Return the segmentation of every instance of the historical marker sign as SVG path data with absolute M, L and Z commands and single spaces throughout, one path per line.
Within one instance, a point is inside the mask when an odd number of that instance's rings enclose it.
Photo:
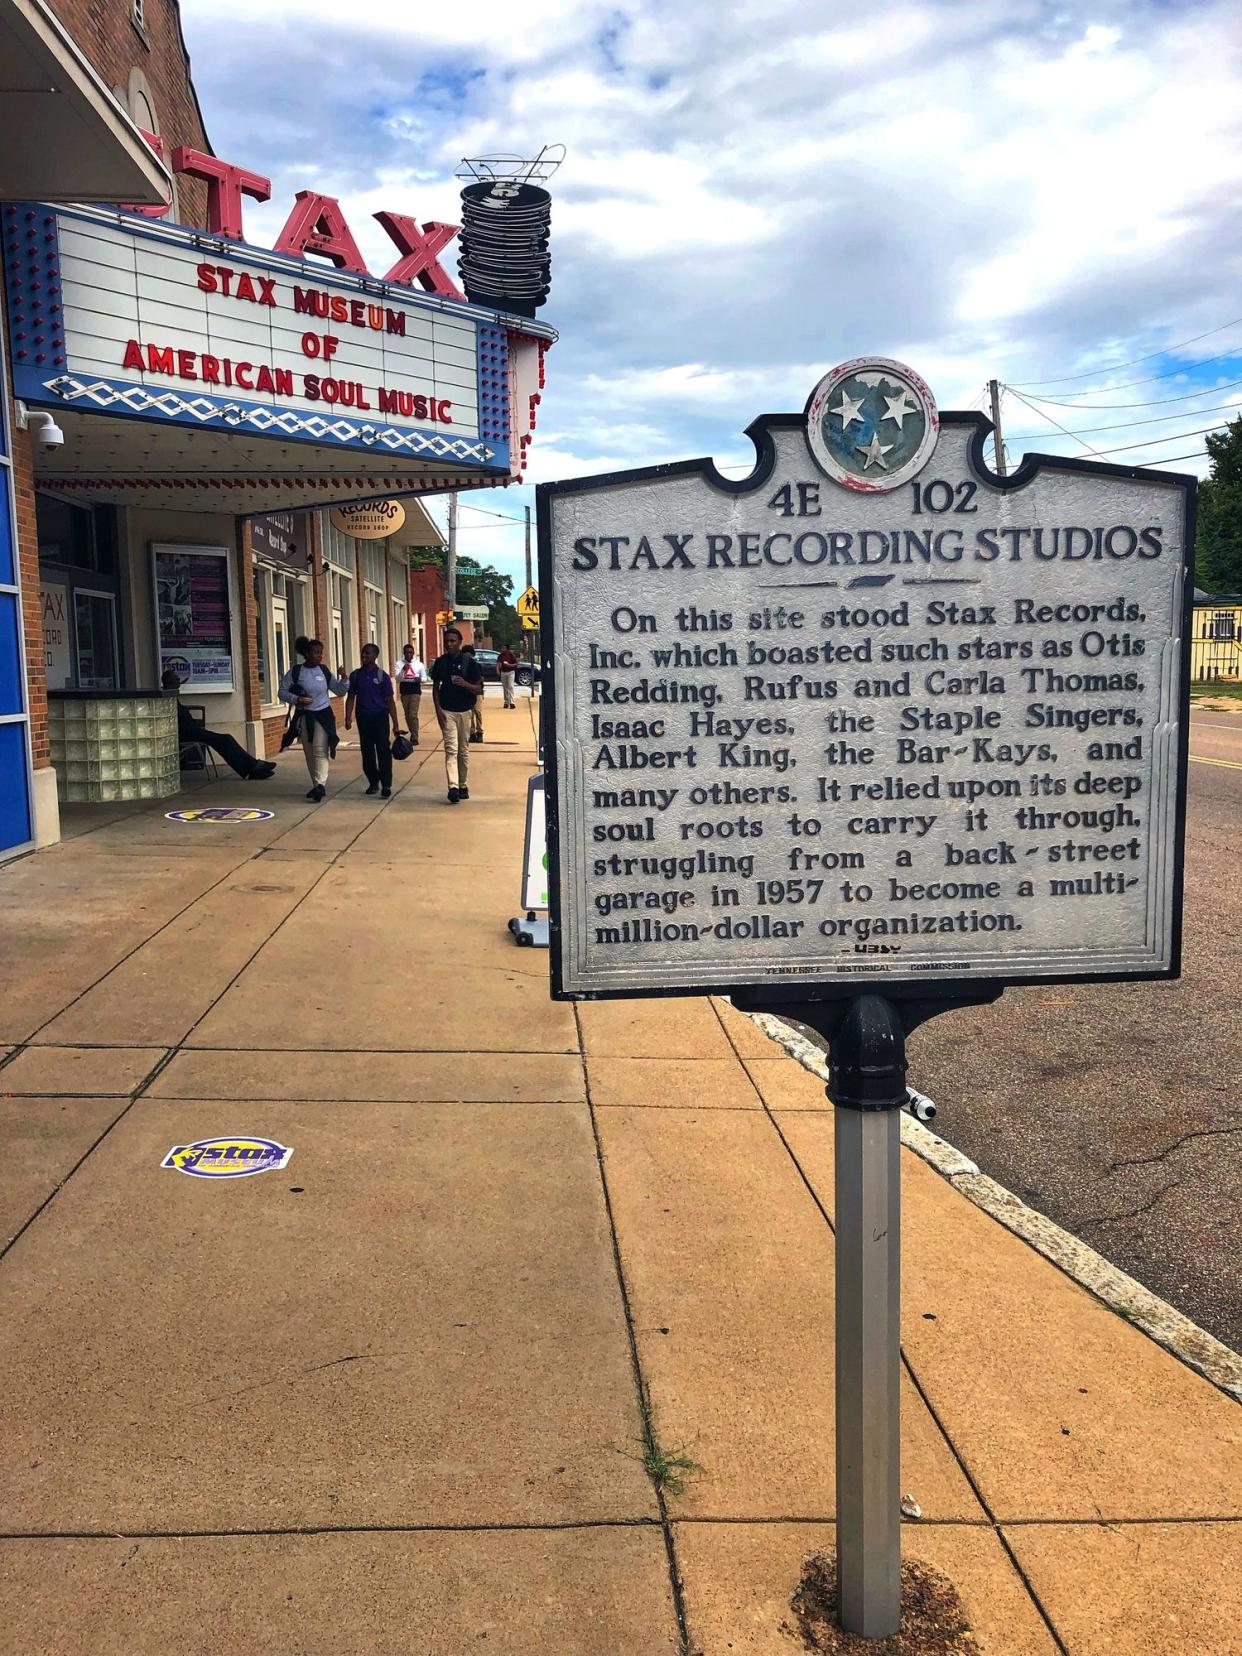
M 995 478 L 981 460 L 988 423 L 978 414 L 939 414 L 927 386 L 903 365 L 876 358 L 846 363 L 821 381 L 802 416 L 764 416 L 750 429 L 760 456 L 753 476 L 735 483 L 702 460 L 539 487 L 539 539 L 552 739 L 548 759 L 554 993 L 636 995 L 763 985 L 848 985 L 852 993 L 897 984 L 1176 976 L 1178 972 L 1194 480 L 1178 475 L 1032 454 L 1008 479 Z

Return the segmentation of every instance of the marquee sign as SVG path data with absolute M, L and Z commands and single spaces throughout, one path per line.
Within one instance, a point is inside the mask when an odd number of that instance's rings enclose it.
M 876 358 L 843 364 L 818 385 L 803 416 L 767 416 L 751 428 L 760 457 L 751 477 L 733 482 L 705 460 L 539 486 L 538 502 L 545 666 L 554 993 L 564 997 L 718 991 L 778 984 L 794 999 L 816 986 L 871 988 L 1176 976 L 1179 968 L 1194 480 L 1175 474 L 1032 454 L 1010 478 L 994 477 L 981 458 L 989 425 L 980 414 L 940 414 L 924 381 L 903 365 Z
M 447 299 L 248 247 L 139 217 L 10 203 L 2 214 L 15 391 L 29 402 L 299 442 L 381 457 L 507 475 L 510 469 L 510 337 L 506 329 Z

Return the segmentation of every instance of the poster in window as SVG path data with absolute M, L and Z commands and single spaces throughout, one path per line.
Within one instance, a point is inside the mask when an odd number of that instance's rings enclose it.
M 194 690 L 227 692 L 234 688 L 227 549 L 163 545 L 153 547 L 156 607 L 161 673 L 170 668 L 176 670 L 184 686 Z

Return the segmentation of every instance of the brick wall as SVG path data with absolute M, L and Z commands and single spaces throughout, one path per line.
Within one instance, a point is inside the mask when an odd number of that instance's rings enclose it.
M 425 624 L 426 658 L 428 665 L 440 652 L 440 628 L 436 618 L 437 613 L 445 608 L 446 602 L 442 577 L 437 569 L 429 567 L 409 570 L 409 608 L 411 626 L 416 616 L 422 615 Z
M 47 0 L 53 10 L 108 87 L 120 93 L 122 103 L 130 114 L 128 98 L 132 70 L 139 70 L 148 85 L 166 155 L 179 144 L 213 154 L 190 78 L 190 65 L 182 34 L 180 12 L 176 0 L 145 0 L 143 31 L 133 23 L 131 0 Z M 177 180 L 178 208 L 170 217 L 197 228 L 206 227 L 206 184 L 179 174 Z
M 34 485 L 33 449 L 29 433 L 17 430 L 13 405 L 10 399 L 9 415 L 13 446 L 12 458 L 18 557 L 22 595 L 23 628 L 26 658 L 26 680 L 33 764 L 36 769 L 50 766 L 46 675 Z
M 261 705 L 256 638 L 256 604 L 254 592 L 254 565 L 249 521 L 240 517 L 235 520 L 235 560 L 240 612 L 240 633 L 239 688 L 243 690 L 246 720 L 253 721 L 259 718 Z

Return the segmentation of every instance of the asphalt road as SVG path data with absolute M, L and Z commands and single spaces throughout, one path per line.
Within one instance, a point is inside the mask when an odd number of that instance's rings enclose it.
M 1242 1351 L 1242 1093 L 1238 1086 L 1242 1040 L 1242 712 L 1192 715 L 1188 811 L 1183 974 L 1179 982 L 1011 988 L 993 1008 L 956 1012 L 926 1026 L 910 1042 L 910 1080 L 939 1104 L 935 1129 L 988 1173 L 1238 1351 Z

